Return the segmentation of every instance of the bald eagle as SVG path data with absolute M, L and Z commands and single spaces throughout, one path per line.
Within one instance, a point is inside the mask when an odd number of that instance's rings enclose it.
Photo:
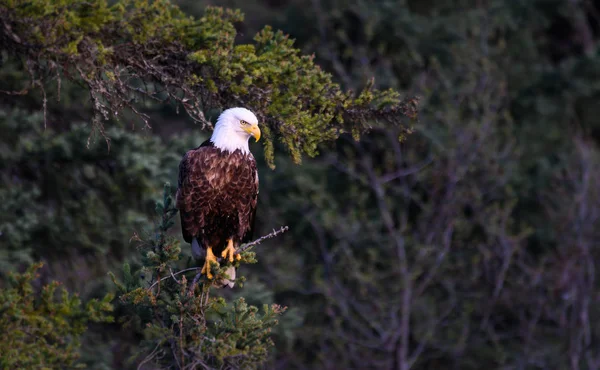
M 255 159 L 249 149 L 248 141 L 251 136 L 258 141 L 261 135 L 257 118 L 250 110 L 243 108 L 231 108 L 222 112 L 217 121 L 211 138 L 196 148 L 188 151 L 181 160 L 179 168 L 178 190 L 176 196 L 177 207 L 180 211 L 182 232 L 184 240 L 192 245 L 192 254 L 197 259 L 205 254 L 205 261 L 201 271 L 209 279 L 213 279 L 210 263 L 218 263 L 216 255 L 223 257 L 224 261 L 230 263 L 241 258 L 235 252 L 240 243 L 248 241 L 252 236 L 258 193 L 259 181 Z M 231 265 L 227 272 L 229 279 L 212 282 L 217 287 L 228 286 L 233 288 L 235 277 L 235 268 Z

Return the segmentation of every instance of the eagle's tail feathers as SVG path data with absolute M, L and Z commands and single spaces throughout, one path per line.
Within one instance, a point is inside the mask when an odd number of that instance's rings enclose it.
M 191 244 L 192 248 L 192 256 L 197 260 L 206 258 L 205 257 L 205 252 L 198 242 L 197 238 L 194 237 Z
M 223 279 L 222 282 L 223 286 L 228 286 L 229 288 L 233 288 L 235 284 L 236 274 L 236 270 L 234 266 L 229 266 L 225 273 L 227 274 L 228 278 L 229 279 Z

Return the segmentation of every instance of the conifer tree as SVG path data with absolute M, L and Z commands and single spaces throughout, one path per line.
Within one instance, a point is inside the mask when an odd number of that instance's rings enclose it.
M 111 322 L 113 319 L 110 313 L 112 309 L 111 301 L 113 296 L 107 293 L 102 300 L 94 299 L 83 304 L 77 294 L 70 294 L 56 281 L 46 285 L 40 290 L 35 289 L 37 272 L 43 265 L 42 263 L 32 264 L 23 274 L 8 274 L 8 285 L 0 289 L 0 360 L 0 369 L 68 369 L 81 367 L 78 350 L 81 344 L 80 338 L 90 322 Z
M 145 339 L 142 349 L 146 355 L 140 363 L 150 363 L 163 368 L 189 369 L 204 368 L 256 368 L 267 359 L 268 351 L 273 345 L 269 335 L 271 328 L 277 324 L 277 317 L 287 309 L 278 305 L 264 305 L 261 312 L 257 307 L 247 304 L 243 297 L 229 302 L 213 292 L 212 283 L 201 275 L 199 266 L 174 271 L 177 262 L 182 258 L 179 240 L 169 234 L 178 211 L 174 206 L 171 186 L 167 183 L 164 187 L 163 201 L 156 203 L 156 211 L 160 218 L 154 230 L 144 239 L 137 237 L 143 257 L 143 266 L 134 272 L 128 264 L 124 265 L 122 282 L 111 274 L 120 294 L 119 301 L 129 314 L 123 317 L 124 325 L 135 325 L 143 331 Z M 278 235 L 288 229 L 284 228 L 239 247 L 241 259 L 234 264 L 256 263 L 255 254 L 251 249 L 263 240 Z M 215 279 L 226 276 L 227 265 L 215 270 Z M 236 280 L 237 285 L 243 286 L 243 277 Z

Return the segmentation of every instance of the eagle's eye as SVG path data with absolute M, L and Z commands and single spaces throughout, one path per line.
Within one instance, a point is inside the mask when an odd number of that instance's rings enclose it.
M 245 126 L 249 125 L 249 123 L 243 120 L 240 120 L 241 125 Z

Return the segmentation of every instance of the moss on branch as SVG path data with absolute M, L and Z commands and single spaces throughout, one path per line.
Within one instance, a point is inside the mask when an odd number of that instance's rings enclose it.
M 417 117 L 417 99 L 404 99 L 394 90 L 379 91 L 370 84 L 358 93 L 343 91 L 330 75 L 313 63 L 313 56 L 302 55 L 288 36 L 267 26 L 256 35 L 252 44 L 235 44 L 236 23 L 244 21 L 240 11 L 209 6 L 200 20 L 189 17 L 167 0 L 120 0 L 110 6 L 106 0 L 0 0 L 0 46 L 10 58 L 21 61 L 30 75 L 29 86 L 8 93 L 25 93 L 33 88 L 39 88 L 46 99 L 45 87 L 54 80 L 68 79 L 84 83 L 89 90 L 94 112 L 93 127 L 104 134 L 104 122 L 111 118 L 117 118 L 124 108 L 137 113 L 147 125 L 150 118 L 142 112 L 138 99 L 144 98 L 181 107 L 205 129 L 211 126 L 202 113 L 209 109 L 236 106 L 245 106 L 255 111 L 262 122 L 266 159 L 273 165 L 273 140 L 281 140 L 295 162 L 300 162 L 302 154 L 314 156 L 320 143 L 331 140 L 348 131 L 357 137 L 377 122 L 399 125 L 409 130 L 409 120 Z

